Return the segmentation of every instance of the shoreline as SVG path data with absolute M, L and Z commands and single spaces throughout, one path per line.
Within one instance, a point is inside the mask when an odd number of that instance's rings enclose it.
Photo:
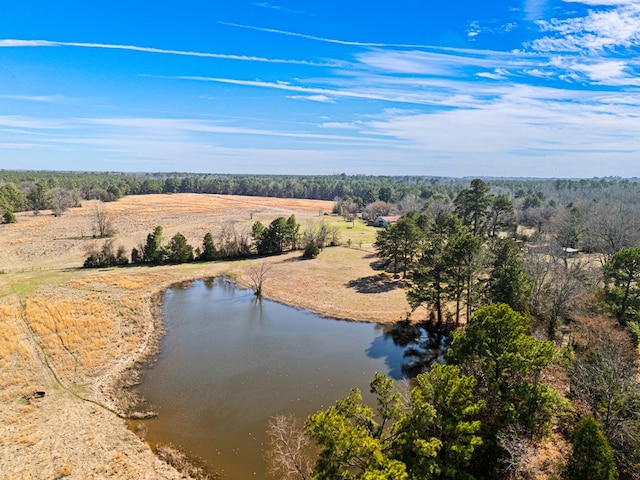
M 131 391 L 132 387 L 139 384 L 143 369 L 153 366 L 160 351 L 160 346 L 166 331 L 164 326 L 163 299 L 167 291 L 178 285 L 186 285 L 209 279 L 225 277 L 232 279 L 235 287 L 251 291 L 251 287 L 247 283 L 240 280 L 237 275 L 229 273 L 217 273 L 217 274 L 189 276 L 171 281 L 147 295 L 148 313 L 147 325 L 150 330 L 149 334 L 137 356 L 133 356 L 127 360 L 125 364 L 117 367 L 96 384 L 96 388 L 105 404 L 127 420 L 137 420 L 155 417 L 155 411 L 141 412 L 135 408 L 147 404 L 147 400 L 140 398 L 137 393 Z M 387 324 L 391 325 L 403 320 L 362 319 L 355 316 L 337 317 L 326 312 L 309 308 L 302 302 L 295 304 L 271 295 L 264 294 L 263 299 L 303 311 L 311 312 L 325 319 L 348 322 Z M 226 262 L 214 262 L 219 265 Z
M 196 282 L 219 278 L 229 278 L 236 289 L 252 291 L 249 285 L 240 281 L 237 275 L 228 273 L 218 273 L 210 275 L 196 275 L 171 281 L 147 296 L 149 315 L 148 322 L 152 330 L 145 343 L 145 348 L 137 358 L 132 358 L 130 365 L 112 374 L 109 382 L 105 383 L 100 392 L 110 400 L 110 407 L 116 408 L 126 421 L 127 428 L 139 437 L 160 460 L 165 461 L 173 455 L 179 458 L 175 463 L 168 463 L 181 474 L 186 475 L 190 472 L 196 471 L 203 475 L 211 475 L 203 478 L 218 478 L 218 473 L 213 470 L 213 466 L 202 466 L 201 459 L 188 455 L 178 444 L 151 443 L 146 440 L 143 433 L 138 431 L 135 421 L 155 418 L 159 414 L 153 410 L 144 410 L 139 407 L 150 407 L 150 400 L 131 390 L 142 381 L 143 369 L 152 368 L 158 357 L 162 340 L 167 333 L 164 323 L 165 319 L 163 311 L 164 297 L 167 291 L 177 286 L 188 288 Z M 394 324 L 394 321 L 365 320 L 353 317 L 345 318 L 336 318 L 325 313 L 313 310 L 299 304 L 293 305 L 272 296 L 263 295 L 263 299 L 303 311 L 311 312 L 322 318 L 344 322 Z M 167 447 L 173 451 L 168 457 L 164 451 Z M 219 265 L 226 262 L 215 262 Z

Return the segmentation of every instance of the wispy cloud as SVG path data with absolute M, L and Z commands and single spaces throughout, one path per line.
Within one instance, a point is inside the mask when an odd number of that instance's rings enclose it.
M 38 118 L 34 118 L 25 116 L 0 115 L 0 128 L 6 127 L 13 128 L 20 128 L 42 130 L 62 129 L 67 127 L 66 122 L 58 120 L 50 120 Z
M 258 7 L 276 10 L 281 10 L 284 8 L 283 7 L 266 2 L 256 2 L 252 5 L 254 5 Z
M 231 60 L 254 62 L 270 63 L 328 67 L 341 65 L 336 62 L 316 62 L 304 60 L 271 58 L 251 56 L 202 52 L 167 49 L 129 45 L 75 42 L 64 42 L 44 40 L 30 40 L 0 39 L 0 48 L 19 47 L 67 47 L 88 48 L 131 51 L 171 55 L 198 57 Z
M 326 95 L 297 95 L 295 96 L 287 96 L 286 98 L 298 100 L 304 100 L 317 102 L 324 103 L 335 103 L 335 100 L 330 97 Z
M 308 39 L 311 40 L 342 45 L 364 47 L 389 47 L 412 48 L 431 48 L 427 45 L 415 44 L 391 43 L 367 42 L 357 41 L 350 41 L 317 36 L 284 30 L 254 26 L 229 22 L 218 22 L 221 24 L 229 26 L 277 34 Z
M 224 125 L 192 119 L 133 117 L 125 117 L 121 118 L 85 118 L 75 120 L 82 125 L 87 124 L 128 129 L 137 129 L 141 131 L 154 132 L 158 135 L 163 136 L 177 132 L 234 135 L 242 135 L 297 138 L 311 140 L 333 141 L 363 143 L 371 140 L 365 140 L 361 137 L 316 133 L 305 131 L 248 128 L 248 127 Z
M 274 4 L 267 2 L 254 2 L 253 5 L 260 8 L 263 8 L 277 11 L 292 14 L 300 14 L 304 12 L 283 7 L 284 6 Z
M 369 93 L 362 91 L 344 90 L 315 87 L 310 87 L 290 84 L 286 82 L 270 82 L 255 80 L 245 80 L 228 78 L 212 77 L 188 76 L 178 76 L 174 78 L 185 80 L 208 82 L 220 83 L 279 90 L 297 92 L 318 96 L 331 97 L 344 97 L 374 100 L 393 101 L 415 103 L 409 99 L 404 99 L 388 97 L 379 93 Z
M 14 100 L 23 101 L 33 102 L 52 103 L 59 102 L 63 100 L 65 96 L 59 95 L 10 95 L 4 94 L 0 95 L 0 99 Z
M 355 129 L 361 128 L 362 127 L 357 125 L 357 124 L 345 122 L 325 122 L 321 124 L 320 125 L 321 128 L 338 129 L 354 130 Z
M 526 19 L 530 21 L 538 20 L 543 17 L 545 7 L 546 7 L 547 0 L 525 0 L 525 5 L 524 9 L 526 13 Z

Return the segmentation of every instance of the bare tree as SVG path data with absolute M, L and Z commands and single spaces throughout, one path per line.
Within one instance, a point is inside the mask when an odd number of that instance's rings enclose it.
M 425 212 L 428 217 L 433 219 L 437 217 L 440 213 L 453 213 L 455 209 L 454 204 L 450 201 L 439 197 L 437 198 L 433 198 L 428 201 L 424 209 Z
M 303 233 L 303 247 L 306 247 L 313 242 L 320 250 L 324 249 L 331 239 L 330 238 L 330 228 L 323 219 L 319 222 L 309 222 L 306 227 Z
M 569 262 L 561 250 L 550 247 L 548 252 L 535 252 L 528 255 L 525 262 L 525 269 L 532 281 L 531 306 L 534 314 L 546 321 L 548 339 L 553 340 L 556 334 L 559 322 L 566 319 L 571 311 L 577 306 L 588 285 L 593 283 L 590 263 L 576 259 Z
M 106 209 L 104 203 L 100 201 L 94 204 L 94 216 L 93 233 L 94 237 L 104 238 L 115 234 L 112 217 Z
M 363 217 L 364 217 L 370 220 L 374 220 L 380 216 L 387 216 L 391 214 L 392 205 L 386 202 L 384 202 L 379 200 L 368 204 L 363 211 Z
M 538 234 L 544 234 L 553 229 L 553 224 L 558 211 L 555 207 L 548 205 L 526 208 L 521 211 L 519 223 L 529 227 L 533 227 Z
M 426 202 L 415 194 L 408 194 L 398 203 L 396 207 L 399 214 L 404 215 L 412 211 L 421 211 L 425 203 Z
M 634 342 L 629 334 L 606 323 L 608 319 L 601 319 L 592 323 L 581 322 L 581 329 L 577 330 L 574 342 L 578 356 L 569 371 L 571 394 L 576 400 L 586 403 L 599 423 L 613 449 L 616 459 L 628 478 L 640 479 L 640 384 L 638 380 L 639 367 Z
M 269 446 L 265 454 L 267 465 L 267 469 L 270 475 L 285 480 L 308 480 L 312 479 L 313 461 L 313 455 L 311 455 L 311 442 L 294 415 L 277 415 L 270 420 L 267 430 L 269 438 Z
M 532 469 L 533 460 L 535 453 L 535 448 L 528 434 L 514 425 L 510 425 L 505 429 L 497 434 L 497 442 L 508 454 L 502 461 L 505 471 L 511 479 L 524 479 L 531 478 L 529 475 Z
M 269 270 L 269 266 L 263 261 L 259 266 L 251 265 L 248 270 L 248 275 L 251 282 L 252 288 L 257 298 L 261 298 L 262 294 L 263 288 L 264 283 L 268 275 Z
M 247 256 L 251 253 L 252 235 L 247 229 L 241 230 L 237 227 L 237 222 L 233 221 L 221 225 L 223 226 L 216 236 L 216 245 L 219 245 L 220 257 L 235 258 Z
M 56 217 L 60 216 L 69 208 L 77 204 L 77 200 L 73 192 L 61 187 L 56 187 L 48 191 L 49 199 L 53 213 Z
M 619 249 L 636 246 L 640 243 L 640 210 L 637 205 L 629 204 L 596 204 L 590 208 L 587 214 L 587 229 L 586 248 L 604 254 L 603 263 L 609 260 Z
M 331 246 L 338 246 L 340 243 L 340 232 L 337 226 L 333 226 L 329 227 L 327 232 L 328 236 L 329 244 Z
M 341 203 L 343 214 L 345 221 L 353 221 L 357 216 L 359 209 L 359 205 L 354 202 L 343 202 Z

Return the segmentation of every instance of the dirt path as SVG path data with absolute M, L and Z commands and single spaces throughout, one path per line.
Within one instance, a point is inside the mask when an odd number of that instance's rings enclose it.
M 163 328 L 157 311 L 158 295 L 175 282 L 227 274 L 247 285 L 249 261 L 155 267 L 132 267 L 104 271 L 79 269 L 87 247 L 95 241 L 90 235 L 95 206 L 89 201 L 81 208 L 72 210 L 57 219 L 50 215 L 19 214 L 17 225 L 0 225 L 0 352 L 0 479 L 31 478 L 182 478 L 176 471 L 157 458 L 143 441 L 126 428 L 124 420 L 118 416 L 130 408 L 130 400 L 119 387 L 135 379 L 135 366 L 154 354 Z M 341 247 L 324 250 L 317 260 L 302 261 L 299 252 L 250 262 L 264 262 L 269 270 L 264 292 L 267 297 L 329 316 L 354 320 L 395 321 L 405 317 L 408 309 L 401 286 L 371 269 L 372 255 L 365 244 L 362 249 Z M 167 239 L 179 231 L 194 245 L 199 245 L 207 230 L 215 234 L 231 223 L 236 228 L 249 228 L 255 219 L 268 223 L 277 216 L 295 214 L 300 224 L 318 220 L 318 212 L 332 208 L 330 202 L 184 194 L 129 197 L 107 206 L 118 231 L 114 241 L 128 249 L 138 245 L 155 225 L 162 225 Z M 46 392 L 42 398 L 31 397 L 34 391 Z

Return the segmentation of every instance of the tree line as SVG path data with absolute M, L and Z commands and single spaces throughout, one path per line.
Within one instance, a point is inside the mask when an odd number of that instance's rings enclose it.
M 152 265 L 178 264 L 196 261 L 205 262 L 226 259 L 244 258 L 257 255 L 271 255 L 302 249 L 304 258 L 315 258 L 322 248 L 339 243 L 337 230 L 329 228 L 324 222 L 311 226 L 303 232 L 294 215 L 287 217 L 276 217 L 267 227 L 257 220 L 253 225 L 250 233 L 238 232 L 233 226 L 223 229 L 215 240 L 210 231 L 205 234 L 201 245 L 194 248 L 182 233 L 176 233 L 166 243 L 162 226 L 157 226 L 147 236 L 145 242 L 132 249 L 130 253 L 122 246 L 115 246 L 115 239 L 108 239 L 99 246 L 91 245 L 83 267 L 96 268 L 143 264 Z M 96 209 L 96 223 L 102 218 L 99 214 L 102 210 Z
M 59 215 L 66 209 L 78 205 L 82 199 L 97 199 L 105 202 L 114 201 L 127 195 L 189 193 L 226 194 L 331 200 L 340 199 L 343 205 L 355 205 L 358 212 L 376 201 L 391 205 L 405 213 L 420 204 L 437 201 L 451 202 L 468 183 L 469 179 L 417 176 L 326 175 L 322 176 L 245 175 L 170 173 L 76 172 L 0 170 L 0 211 L 1 215 L 29 210 L 36 212 L 52 208 Z M 559 208 L 569 203 L 569 198 L 581 199 L 579 208 L 586 208 L 589 201 L 599 203 L 630 204 L 623 197 L 632 197 L 638 190 L 638 179 L 607 178 L 574 180 L 564 179 L 498 179 L 483 180 L 499 195 L 506 195 L 513 199 L 517 210 L 528 210 L 525 221 L 543 231 L 553 216 L 559 214 Z

